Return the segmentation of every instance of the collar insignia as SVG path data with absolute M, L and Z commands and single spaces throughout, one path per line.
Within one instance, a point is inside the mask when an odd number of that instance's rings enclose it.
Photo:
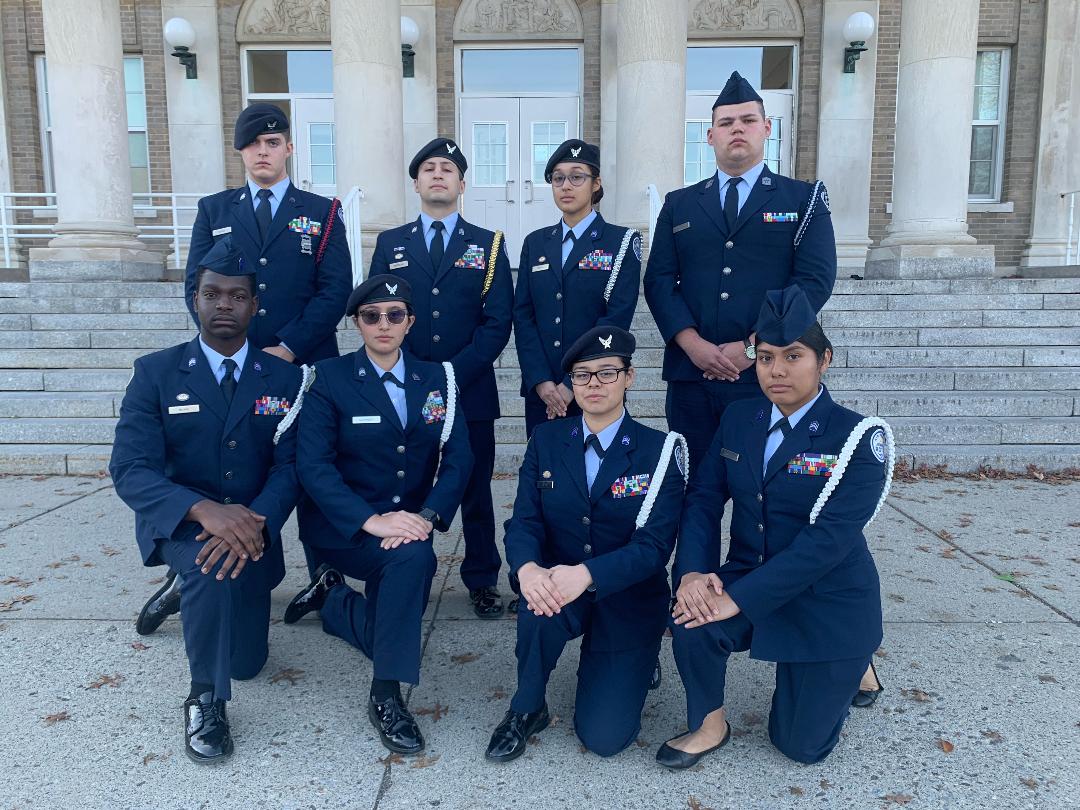
M 759 410 L 756 415 L 756 420 L 758 421 L 762 421 L 765 417 L 765 413 L 764 409 L 759 409 Z
M 629 446 L 630 442 L 630 439 L 628 435 L 624 435 L 621 439 L 621 444 L 624 446 Z
M 358 368 L 358 376 L 361 377 L 365 377 L 366 375 L 366 369 L 362 368 Z
M 602 337 L 598 338 L 602 346 L 606 349 L 610 349 L 612 343 L 613 335 L 609 335 L 606 339 Z
M 415 372 L 411 374 L 413 381 L 417 381 L 419 382 L 421 378 Z
M 571 148 L 570 151 L 572 157 L 576 158 L 579 156 L 582 147 L 579 147 L 576 149 Z
M 387 283 L 383 283 L 390 295 L 396 295 L 397 291 L 399 285 L 395 284 L 396 285 L 391 285 Z
M 820 429 L 820 423 L 816 420 L 815 420 L 809 424 L 809 433 L 817 433 Z
M 255 362 L 253 366 L 254 370 L 257 371 L 262 371 L 262 367 L 260 363 L 259 362 Z
M 196 362 L 196 358 L 192 357 L 188 359 L 188 364 L 187 364 L 189 368 L 195 366 L 197 361 Z
M 578 436 L 578 427 L 574 427 L 571 432 L 571 437 L 575 437 Z
M 772 178 L 765 176 L 761 177 L 761 186 L 772 186 Z

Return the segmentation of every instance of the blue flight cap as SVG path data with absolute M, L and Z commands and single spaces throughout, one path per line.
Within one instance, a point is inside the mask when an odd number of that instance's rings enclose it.
M 779 347 L 784 347 L 799 341 L 817 321 L 816 313 L 802 289 L 797 285 L 791 285 L 782 290 L 771 290 L 766 293 L 754 330 L 756 343 L 766 343 Z
M 241 253 L 235 246 L 231 236 L 225 236 L 217 241 L 203 257 L 197 266 L 218 274 L 231 277 L 255 275 L 254 269 L 248 267 Z
M 720 106 L 736 105 L 748 102 L 763 102 L 762 98 L 753 87 L 738 71 L 734 71 L 731 75 L 712 107 L 713 111 Z

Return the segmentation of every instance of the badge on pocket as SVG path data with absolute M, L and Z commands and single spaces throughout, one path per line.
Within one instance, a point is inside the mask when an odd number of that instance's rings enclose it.
M 436 422 L 444 421 L 446 416 L 446 409 L 444 400 L 441 390 L 430 391 L 422 408 L 422 415 L 426 424 L 432 424 Z

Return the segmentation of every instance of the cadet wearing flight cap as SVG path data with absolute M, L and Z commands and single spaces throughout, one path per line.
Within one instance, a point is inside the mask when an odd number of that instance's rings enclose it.
M 418 151 L 408 169 L 422 208 L 418 220 L 379 234 L 371 263 L 371 274 L 393 273 L 409 281 L 412 289 L 412 307 L 417 319 L 404 341 L 407 352 L 422 360 L 452 363 L 461 393 L 461 408 L 467 422 L 474 464 L 461 507 L 465 551 L 460 573 L 476 615 L 485 619 L 498 618 L 503 612 L 502 598 L 496 589 L 501 560 L 496 541 L 491 485 L 495 454 L 494 424 L 500 413 L 494 365 L 509 340 L 512 324 L 513 284 L 503 235 L 471 224 L 458 214 L 459 198 L 464 191 L 467 159 L 453 139 L 436 138 Z
M 419 683 L 422 617 L 437 564 L 430 537 L 434 528 L 446 532 L 459 506 L 472 463 L 466 424 L 459 407 L 453 365 L 421 361 L 400 347 L 413 324 L 410 284 L 401 277 L 383 274 L 371 277 L 350 294 L 347 309 L 365 344 L 351 354 L 317 363 L 317 379 L 308 394 L 298 442 L 297 470 L 308 496 L 299 509 L 315 508 L 305 542 L 316 545 L 321 565 L 310 583 L 289 605 L 283 621 L 291 624 L 312 610 L 319 610 L 324 630 L 356 647 L 373 661 L 373 677 L 367 712 L 385 747 L 399 753 L 416 753 L 424 748 L 423 734 L 403 703 L 399 682 Z M 343 575 L 365 581 L 364 595 L 344 584 Z
M 668 382 L 666 413 L 670 427 L 685 433 L 693 455 L 700 458 L 708 447 L 726 406 L 736 400 L 761 395 L 753 370 L 752 328 L 766 291 L 798 283 L 817 312 L 831 295 L 836 273 L 836 252 L 827 192 L 821 183 L 810 184 L 773 173 L 764 163 L 764 145 L 771 132 L 771 121 L 765 118 L 761 96 L 735 71 L 714 103 L 709 139 L 716 156 L 718 172 L 702 182 L 669 193 L 657 220 L 644 281 L 645 296 L 666 345 L 662 378 Z
M 767 396 L 739 401 L 728 407 L 707 456 L 687 491 L 673 573 L 677 587 L 672 648 L 686 691 L 689 732 L 662 745 L 656 759 L 670 768 L 688 768 L 731 737 L 724 710 L 731 702 L 724 686 L 729 654 L 748 650 L 753 658 L 776 662 L 776 684 L 768 728 L 771 741 L 786 756 L 806 764 L 823 760 L 837 743 L 850 704 L 882 635 L 879 580 L 863 531 L 886 500 L 895 456 L 890 426 L 878 417 L 866 418 L 836 404 L 820 381 L 832 358 L 832 346 L 817 323 L 813 306 L 799 285 L 768 292 L 756 324 L 756 374 Z M 721 520 L 729 497 L 732 504 L 729 552 L 721 565 Z
M 487 749 L 488 759 L 505 762 L 523 754 L 529 736 L 546 728 L 550 719 L 545 697 L 547 681 L 568 641 L 583 636 L 573 717 L 575 731 L 586 748 L 602 756 L 613 756 L 638 738 L 641 714 L 666 624 L 670 592 L 665 568 L 674 546 L 687 469 L 686 444 L 677 433 L 665 434 L 634 421 L 624 408 L 624 396 L 635 378 L 630 359 L 636 343 L 631 333 L 611 325 L 586 330 L 566 352 L 560 369 L 570 377 L 582 416 L 538 424 L 529 442 L 521 469 L 513 515 L 506 525 L 506 549 L 511 568 L 520 578 L 521 592 L 517 623 L 517 690 Z
M 245 332 L 260 304 L 254 293 L 254 275 L 226 237 L 203 256 L 193 303 L 200 319 L 200 334 L 195 340 L 139 358 L 123 399 L 109 468 L 119 496 L 136 512 L 136 535 L 144 566 L 168 565 L 184 577 L 184 590 L 173 598 L 182 603 L 182 627 L 191 676 L 191 690 L 184 705 L 186 754 L 197 762 L 227 758 L 233 748 L 225 706 L 231 695 L 231 680 L 255 678 L 267 659 L 271 590 L 284 576 L 281 529 L 296 503 L 300 489 L 295 475 L 295 420 L 303 401 L 302 370 L 251 345 Z
M 568 377 L 560 366 L 565 350 L 594 325 L 630 328 L 637 301 L 640 278 L 641 238 L 637 231 L 606 222 L 594 208 L 602 197 L 599 148 L 576 138 L 563 142 L 550 157 L 545 168 L 545 180 L 550 183 L 554 199 L 563 216 L 559 223 L 531 232 L 524 241 L 519 262 L 513 315 L 516 349 L 521 370 L 527 435 L 547 419 L 579 413 Z

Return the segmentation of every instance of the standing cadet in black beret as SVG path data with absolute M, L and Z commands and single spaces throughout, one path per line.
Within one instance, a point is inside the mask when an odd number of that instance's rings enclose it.
M 197 763 L 225 759 L 234 750 L 225 707 L 231 696 L 231 679 L 254 679 L 267 659 L 271 589 L 285 576 L 280 533 L 300 494 L 294 466 L 296 430 L 291 428 L 303 400 L 302 370 L 251 345 L 245 332 L 260 304 L 254 290 L 255 277 L 227 237 L 203 257 L 193 304 L 201 320 L 196 340 L 139 358 L 122 403 L 109 470 L 119 496 L 135 511 L 137 539 L 145 566 L 168 565 L 186 579 L 182 594 L 182 624 L 192 686 L 185 704 L 185 753 Z
M 759 95 L 739 73 L 734 71 L 714 105 L 708 139 L 716 155 L 718 174 L 689 187 L 669 192 L 657 221 L 644 280 L 645 297 L 666 344 L 662 378 L 668 382 L 666 413 L 670 427 L 686 435 L 692 457 L 703 458 L 726 406 L 733 401 L 762 394 L 753 370 L 753 326 L 766 291 L 798 283 L 817 312 L 831 295 L 836 273 L 836 250 L 827 193 L 822 183 L 811 184 L 775 174 L 764 164 L 764 147 L 772 128 Z
M 591 327 L 611 325 L 629 330 L 637 302 L 640 277 L 641 237 L 636 231 L 607 223 L 594 207 L 602 197 L 599 148 L 576 138 L 559 145 L 545 167 L 545 179 L 551 184 L 554 201 L 564 215 L 558 224 L 531 232 L 524 241 L 518 269 L 513 318 L 517 353 L 521 370 L 527 435 L 547 419 L 579 414 L 569 377 L 560 366 L 566 349 Z
M 286 161 L 293 153 L 288 117 L 277 105 L 256 102 L 241 112 L 234 129 L 234 148 L 240 153 L 248 178 L 245 186 L 220 192 L 200 200 L 189 247 L 185 291 L 188 307 L 198 327 L 200 318 L 193 304 L 197 274 L 208 251 L 219 241 L 229 236 L 255 276 L 260 304 L 247 332 L 253 346 L 292 363 L 310 363 L 339 354 L 334 334 L 352 286 L 351 262 L 343 220 L 333 212 L 335 205 L 324 197 L 297 189 L 288 178 Z M 179 605 L 180 580 L 170 570 L 164 586 L 146 603 L 136 628 L 140 634 L 151 634 Z
M 549 725 L 545 686 L 567 642 L 583 636 L 573 719 L 576 734 L 588 749 L 602 756 L 613 756 L 638 738 L 641 714 L 667 620 L 670 592 L 665 568 L 674 546 L 683 497 L 687 459 L 684 440 L 676 433 L 665 434 L 635 422 L 624 409 L 624 398 L 634 379 L 631 357 L 636 342 L 629 332 L 608 325 L 588 330 L 566 352 L 561 369 L 570 376 L 582 417 L 539 424 L 530 440 L 520 472 L 513 516 L 506 526 L 506 549 L 511 569 L 519 576 L 523 604 L 518 609 L 516 649 L 518 686 L 507 713 L 494 731 L 486 755 L 492 761 L 509 761 L 523 754 L 529 737 Z
M 320 362 L 307 401 L 298 439 L 297 470 L 308 497 L 300 506 L 301 512 L 315 507 L 304 542 L 316 545 L 323 564 L 310 583 L 289 605 L 283 621 L 293 623 L 311 610 L 319 610 L 324 630 L 350 643 L 374 662 L 368 716 L 389 751 L 415 754 L 424 748 L 424 738 L 401 697 L 399 682 L 419 683 L 422 620 L 437 562 L 430 540 L 433 529 L 447 531 L 460 504 L 472 463 L 466 424 L 458 407 L 453 365 L 421 361 L 400 348 L 415 319 L 411 312 L 409 283 L 399 276 L 374 275 L 353 291 L 346 307 L 361 333 L 365 345 L 352 354 Z M 364 580 L 366 594 L 360 594 L 344 584 L 343 575 Z
M 422 205 L 419 220 L 379 234 L 371 263 L 370 274 L 392 273 L 406 279 L 412 287 L 412 307 L 417 319 L 405 338 L 405 349 L 421 360 L 452 363 L 461 393 L 461 406 L 467 422 L 474 463 L 461 506 L 465 553 L 460 572 L 475 614 L 482 619 L 498 618 L 503 612 L 503 601 L 496 588 L 501 561 L 496 542 L 491 485 L 495 454 L 494 424 L 500 413 L 494 365 L 509 340 L 512 324 L 513 284 L 502 232 L 492 232 L 468 223 L 458 213 L 458 202 L 465 189 L 466 158 L 453 139 L 435 138 L 417 153 L 408 167 Z

